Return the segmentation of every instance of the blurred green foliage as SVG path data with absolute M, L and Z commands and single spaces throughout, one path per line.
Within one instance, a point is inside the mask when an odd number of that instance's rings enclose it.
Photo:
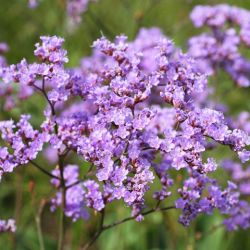
M 193 27 L 189 19 L 189 13 L 196 4 L 218 4 L 224 1 L 208 0 L 100 0 L 96 3 L 91 3 L 88 10 L 83 16 L 83 20 L 79 26 L 69 27 L 65 10 L 65 0 L 41 0 L 39 6 L 35 9 L 29 9 L 26 0 L 0 0 L 0 41 L 8 42 L 10 49 L 7 58 L 9 63 L 16 63 L 24 57 L 31 61 L 34 60 L 33 52 L 35 43 L 39 40 L 39 35 L 58 35 L 65 38 L 65 46 L 68 51 L 70 61 L 68 66 L 72 67 L 77 65 L 82 57 L 90 54 L 92 42 L 103 34 L 112 40 L 116 34 L 126 34 L 131 40 L 135 37 L 140 27 L 148 27 L 157 26 L 180 47 L 185 51 L 187 38 L 200 32 Z M 195 249 L 204 250 L 210 249 L 217 250 L 235 250 L 250 249 L 250 231 L 240 231 L 233 233 L 228 233 L 221 227 L 215 228 L 222 220 L 222 216 L 218 214 L 211 216 L 201 216 L 187 229 L 177 223 L 179 213 L 173 210 L 165 213 L 155 213 L 146 217 L 144 222 L 139 223 L 131 221 L 103 233 L 98 242 L 91 248 L 105 250 L 119 250 L 170 249 L 191 250 Z M 16 235 L 3 234 L 0 238 L 0 249 L 34 250 L 39 248 L 36 220 L 41 209 L 42 229 L 45 241 L 45 250 L 56 249 L 57 237 L 57 213 L 50 213 L 47 201 L 53 192 L 52 187 L 48 184 L 49 180 L 32 167 L 24 167 L 16 170 L 14 175 L 8 176 L 1 182 L 0 197 L 0 218 L 16 217 L 18 228 Z M 249 90 L 234 87 L 228 76 L 222 73 L 210 81 L 216 89 L 215 94 L 217 99 L 229 106 L 229 113 L 233 115 L 244 109 L 250 111 Z M 65 249 L 77 249 L 93 235 L 98 224 L 98 215 L 93 215 L 90 221 L 67 222 L 66 243 Z M 1 118 L 18 117 L 21 112 L 29 112 L 35 115 L 32 121 L 37 126 L 40 122 L 44 101 L 36 96 L 21 105 L 10 113 L 0 113 Z M 118 202 L 108 208 L 106 223 L 111 222 L 128 216 L 130 211 Z M 244 0 L 231 1 L 224 2 L 247 8 L 250 8 L 250 1 Z M 227 154 L 227 150 L 223 149 L 213 156 L 219 159 L 222 155 Z M 226 174 L 220 170 L 217 174 L 222 182 L 226 179 Z M 46 169 L 51 170 L 53 166 L 40 160 Z M 172 201 L 166 201 L 168 206 Z

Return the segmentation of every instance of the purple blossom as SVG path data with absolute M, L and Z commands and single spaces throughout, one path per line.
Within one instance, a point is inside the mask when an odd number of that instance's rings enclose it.
M 101 211 L 104 207 L 105 205 L 103 199 L 102 194 L 99 190 L 99 184 L 98 184 L 94 181 L 90 180 L 83 182 L 83 185 L 86 189 L 85 200 L 86 198 L 86 205 L 89 207 L 91 207 L 98 211 Z
M 211 29 L 211 33 L 204 33 L 198 36 L 192 37 L 189 41 L 189 49 L 188 53 L 198 61 L 199 68 L 202 72 L 210 75 L 215 74 L 218 68 L 222 68 L 230 75 L 237 85 L 244 87 L 249 87 L 250 85 L 249 75 L 250 63 L 245 57 L 241 55 L 240 48 L 241 43 L 249 47 L 250 43 L 249 34 L 250 14 L 247 10 L 224 4 L 212 6 L 196 6 L 190 15 L 192 21 L 196 27 L 207 26 Z M 239 26 L 239 32 L 231 25 L 233 24 Z
M 8 219 L 7 221 L 5 220 L 0 220 L 0 233 L 5 232 L 14 232 L 16 231 L 16 227 L 15 222 L 13 219 Z
M 41 36 L 40 39 L 41 37 L 42 44 L 37 43 L 36 46 L 35 44 L 36 49 L 34 52 L 35 56 L 36 56 L 41 60 L 46 62 L 55 64 L 57 63 L 59 64 L 66 63 L 68 62 L 67 53 L 66 51 L 62 49 L 62 45 L 64 41 L 64 39 L 56 37 L 56 36 L 51 37 Z
M 84 200 L 84 196 L 85 192 L 82 184 L 77 184 L 67 189 L 66 196 L 66 207 L 64 212 L 67 217 L 71 217 L 73 221 L 75 221 L 79 219 L 79 218 L 88 219 L 89 215 L 86 209 L 86 206 Z M 67 165 L 64 169 L 63 176 L 64 174 L 65 184 L 67 186 L 69 186 L 78 181 L 79 175 L 79 170 L 78 166 L 74 165 Z M 62 192 L 58 191 L 55 196 L 51 201 L 51 210 L 54 211 L 57 207 L 61 205 L 62 201 Z M 54 186 L 60 189 L 60 181 L 57 179 L 52 179 L 51 182 Z M 58 168 L 52 171 L 52 172 L 55 176 L 60 177 L 60 173 Z

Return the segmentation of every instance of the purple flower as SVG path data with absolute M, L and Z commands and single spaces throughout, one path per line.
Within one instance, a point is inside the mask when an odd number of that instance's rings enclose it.
M 239 48 L 242 42 L 249 47 L 250 45 L 249 32 L 250 14 L 247 10 L 224 4 L 212 6 L 196 6 L 190 15 L 192 21 L 196 27 L 207 26 L 211 29 L 211 33 L 204 33 L 189 40 L 189 49 L 188 53 L 198 61 L 198 66 L 201 72 L 211 75 L 216 73 L 216 71 L 220 68 L 224 69 L 232 78 L 236 84 L 242 87 L 249 87 L 250 85 L 249 75 L 250 63 L 244 56 L 242 56 Z M 234 27 L 231 28 L 232 24 L 239 26 L 239 31 L 238 33 Z
M 66 51 L 62 49 L 62 45 L 64 41 L 64 39 L 53 36 L 51 37 L 41 36 L 42 44 L 37 43 L 35 46 L 36 46 L 36 50 L 34 52 L 35 56 L 39 58 L 41 60 L 49 63 L 58 64 L 68 63 L 67 53 Z
M 3 220 L 0 220 L 0 233 L 5 232 L 14 232 L 16 231 L 16 227 L 15 222 L 13 219 L 8 219 L 7 221 Z
M 74 165 L 68 165 L 64 167 L 64 171 L 63 173 L 65 181 L 65 185 L 68 186 L 72 185 L 74 186 L 69 188 L 67 189 L 66 194 L 66 207 L 64 212 L 67 217 L 71 217 L 73 221 L 75 221 L 81 218 L 86 219 L 88 219 L 89 215 L 86 209 L 84 198 L 85 191 L 82 184 L 80 183 L 75 185 L 72 184 L 77 182 L 79 178 L 79 170 L 78 166 Z M 55 187 L 59 188 L 59 190 L 56 194 L 56 195 L 51 201 L 51 210 L 54 211 L 57 207 L 61 205 L 62 201 L 62 193 L 60 189 L 60 180 L 56 179 L 52 179 L 51 182 Z M 52 171 L 52 172 L 55 176 L 60 177 L 60 173 L 58 168 Z

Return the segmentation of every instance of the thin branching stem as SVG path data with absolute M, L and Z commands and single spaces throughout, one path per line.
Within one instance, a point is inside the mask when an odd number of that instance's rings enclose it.
M 124 223 L 131 220 L 135 219 L 138 215 L 134 215 L 136 216 L 131 216 L 123 219 L 119 221 L 113 223 L 106 226 L 104 226 L 104 230 L 106 230 L 116 226 Z M 159 208 L 154 208 L 142 213 L 141 214 L 141 215 L 146 216 L 152 213 L 159 211 L 165 211 L 176 208 L 175 206 L 171 206 L 167 207 Z
M 138 215 L 128 217 L 110 224 L 105 226 L 104 223 L 104 215 L 102 215 L 99 230 L 97 231 L 89 242 L 85 244 L 81 250 L 85 250 L 89 249 L 89 247 L 95 243 L 95 242 L 105 230 L 107 230 L 124 223 L 132 220 L 136 218 Z M 146 216 L 155 212 L 161 211 L 165 211 L 177 208 L 175 206 L 171 206 L 160 208 L 156 206 L 155 208 L 149 210 L 142 213 L 141 214 L 141 215 Z
M 48 171 L 42 167 L 37 163 L 31 160 L 30 159 L 30 163 L 35 167 L 48 176 L 52 178 L 59 179 L 60 181 L 60 177 L 57 176 L 52 174 Z
M 39 213 L 35 214 L 35 219 L 37 228 L 38 238 L 39 242 L 40 250 L 45 250 L 45 248 L 43 236 L 41 222 L 41 218 L 44 207 L 46 203 L 45 199 L 44 201 L 43 199 L 39 207 L 38 212 Z
M 99 237 L 105 229 L 104 228 L 104 222 L 105 214 L 105 210 L 104 208 L 101 212 L 101 216 L 99 228 L 96 232 L 92 238 L 87 244 L 83 246 L 82 250 L 85 250 L 89 248 Z
M 48 174 L 50 177 L 59 179 L 60 181 L 60 186 L 62 193 L 62 200 L 60 216 L 59 228 L 58 249 L 59 250 L 63 250 L 64 237 L 65 231 L 65 217 L 66 197 L 66 188 L 64 176 L 64 159 L 66 155 L 61 155 L 59 151 L 58 152 L 58 165 L 59 167 L 60 177 L 57 177 L 51 174 L 42 168 L 37 164 L 34 165 L 39 168 L 42 171 Z M 51 102 L 47 94 L 45 84 L 45 79 L 43 76 L 42 83 L 42 87 L 37 87 L 39 86 L 34 85 L 35 88 L 41 92 L 47 101 L 50 107 L 53 118 L 55 118 L 56 114 L 54 103 Z M 55 122 L 54 120 L 55 124 L 54 130 L 56 135 L 58 135 L 58 125 L 56 119 Z
M 67 189 L 71 188 L 72 187 L 81 183 L 82 182 L 86 181 L 86 180 L 92 173 L 92 171 L 94 166 L 92 163 L 88 171 L 83 177 L 83 178 L 80 179 L 65 187 Z
M 66 188 L 64 176 L 64 170 L 63 161 L 63 157 L 59 156 L 59 167 L 61 184 L 62 194 L 62 201 L 60 215 L 59 235 L 58 244 L 58 250 L 63 250 L 64 237 L 65 231 L 65 216 L 66 198 Z
M 43 77 L 42 84 L 43 87 L 41 88 L 35 85 L 33 85 L 34 87 L 42 93 L 49 105 L 53 116 L 55 115 L 55 109 L 53 104 L 49 99 L 44 87 L 45 86 L 44 83 L 45 81 Z

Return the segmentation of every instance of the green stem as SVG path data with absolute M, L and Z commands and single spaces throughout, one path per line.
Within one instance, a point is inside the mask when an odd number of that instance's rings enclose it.
M 100 225 L 98 230 L 94 235 L 92 239 L 85 245 L 84 246 L 82 249 L 83 250 L 85 250 L 89 248 L 99 237 L 105 229 L 104 228 L 103 224 L 104 224 L 105 211 L 104 208 L 101 212 L 101 216 Z
M 64 176 L 63 158 L 60 155 L 59 157 L 59 167 L 61 184 L 62 194 L 62 200 L 60 216 L 59 234 L 58 245 L 58 250 L 63 250 L 64 237 L 65 231 L 65 216 L 66 198 L 66 188 Z
M 92 239 L 81 248 L 81 250 L 85 250 L 89 249 L 89 247 L 95 243 L 95 242 L 105 230 L 107 230 L 124 223 L 132 220 L 136 218 L 138 215 L 128 217 L 110 224 L 105 226 L 104 224 L 103 226 L 104 220 L 104 209 L 103 211 L 99 230 L 95 233 Z M 145 216 L 153 213 L 159 211 L 165 211 L 176 208 L 175 206 L 168 206 L 170 207 L 165 207 L 161 208 L 157 207 L 149 210 L 145 212 L 141 213 L 141 215 Z
M 36 222 L 38 237 L 39 242 L 40 250 L 45 250 L 44 242 L 42 232 L 41 225 L 41 221 L 39 216 L 36 216 L 35 218 Z
M 52 174 L 43 168 L 38 164 L 35 162 L 31 160 L 30 159 L 30 163 L 35 167 L 45 174 L 52 178 L 53 178 L 61 180 L 60 179 L 59 177 Z
M 65 217 L 66 197 L 66 188 L 64 176 L 64 159 L 66 156 L 66 154 L 62 156 L 58 150 L 58 161 L 60 176 L 60 185 L 62 192 L 62 199 L 60 215 L 59 228 L 58 248 L 58 250 L 63 250 L 64 239 L 65 229 Z M 42 87 L 35 86 L 43 95 L 47 101 L 51 109 L 51 113 L 54 119 L 56 115 L 55 104 L 51 102 L 48 97 L 45 87 L 45 79 L 43 76 L 42 83 Z M 56 135 L 58 135 L 58 125 L 55 119 L 55 125 L 54 130 Z M 39 169 L 45 172 L 44 170 L 39 167 Z

